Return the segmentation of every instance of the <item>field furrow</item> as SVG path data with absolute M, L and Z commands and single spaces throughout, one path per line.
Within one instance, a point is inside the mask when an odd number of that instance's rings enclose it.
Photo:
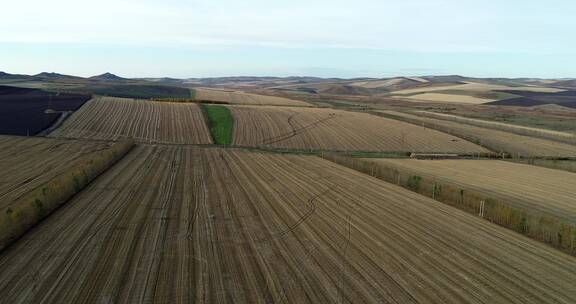
M 495 152 L 501 153 L 508 153 L 515 157 L 576 157 L 576 145 L 570 143 L 560 142 L 524 135 L 487 128 L 446 120 L 427 117 L 406 113 L 394 111 L 378 111 L 386 116 L 392 116 L 404 121 L 445 132 L 480 144 Z
M 438 160 L 388 159 L 367 159 L 366 161 L 393 167 L 403 171 L 408 171 L 418 175 L 430 177 L 442 181 L 457 185 L 466 189 L 481 191 L 492 197 L 499 197 L 516 206 L 526 209 L 547 213 L 571 222 L 576 223 L 576 174 L 574 173 L 503 161 L 481 160 Z
M 138 142 L 155 143 L 188 144 L 210 144 L 212 141 L 200 108 L 197 104 L 159 102 L 118 98 L 99 97 L 88 102 L 68 119 L 63 125 L 52 132 L 49 136 L 64 138 L 82 138 L 102 140 L 117 140 L 123 138 L 132 138 Z
M 229 91 L 204 88 L 196 88 L 196 99 L 203 101 L 211 101 L 231 104 L 246 105 L 260 105 L 283 106 L 290 106 L 307 107 L 312 105 L 305 102 L 281 97 L 252 94 L 239 91 Z
M 232 149 L 138 146 L 123 159 L 22 239 L 0 254 L 0 294 L 7 303 L 41 302 L 50 303 L 453 303 L 572 303 L 575 297 L 576 259 L 479 218 L 393 185 L 317 157 L 255 153 Z
M 38 138 L 30 137 L 0 136 L 0 211 L 6 208 L 19 198 L 49 181 L 53 178 L 65 172 L 74 166 L 74 162 L 81 157 L 97 151 L 106 149 L 110 147 L 110 143 Z
M 417 152 L 481 153 L 488 151 L 482 147 L 453 136 L 430 129 L 416 126 L 411 124 L 361 113 L 330 109 L 285 107 L 271 107 L 229 106 L 234 116 L 234 144 L 241 146 L 281 148 L 287 149 L 355 151 Z

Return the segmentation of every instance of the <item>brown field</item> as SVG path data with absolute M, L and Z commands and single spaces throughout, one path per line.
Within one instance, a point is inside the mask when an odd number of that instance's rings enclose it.
M 0 210 L 7 208 L 16 200 L 62 173 L 70 169 L 76 159 L 99 150 L 105 149 L 111 145 L 107 143 L 53 139 L 33 137 L 0 136 Z
M 384 111 L 376 111 L 387 117 L 393 117 L 425 127 L 431 128 L 455 135 L 480 144 L 497 153 L 505 152 L 514 156 L 531 157 L 535 156 L 552 157 L 576 157 L 576 145 L 572 144 L 562 143 L 544 139 L 521 135 L 503 131 L 479 127 L 447 120 L 437 119 L 400 112 L 383 110 Z
M 199 106 L 195 104 L 160 102 L 119 98 L 99 97 L 88 102 L 76 112 L 60 127 L 49 134 L 50 137 L 95 139 L 100 140 L 115 140 L 128 137 L 140 142 L 192 144 L 212 144 L 211 136 Z
M 132 142 L 122 142 L 111 144 L 84 142 L 78 141 L 12 137 L 0 136 L 0 166 L 2 173 L 0 177 L 0 252 L 20 237 L 28 230 L 48 215 L 112 165 L 132 148 Z
M 306 149 L 333 150 L 345 151 L 436 152 L 468 153 L 487 152 L 484 148 L 453 136 L 429 129 L 415 126 L 411 124 L 361 113 L 330 109 L 310 108 L 230 106 L 234 118 L 234 144 L 241 146 Z
M 509 93 L 504 93 L 499 91 L 547 92 L 552 93 L 565 91 L 564 90 L 555 88 L 534 86 L 512 86 L 496 84 L 492 84 L 471 82 L 465 83 L 446 86 L 420 87 L 394 91 L 392 96 L 410 101 L 419 102 L 442 103 L 469 104 L 482 104 L 500 100 L 520 97 L 522 96 Z
M 491 102 L 499 99 L 493 99 L 462 95 L 438 93 L 431 92 L 429 93 L 422 93 L 410 96 L 405 98 L 417 101 L 437 102 L 442 103 L 450 103 L 473 104 L 481 104 Z
M 563 89 L 551 88 L 547 87 L 531 86 L 512 86 L 480 83 L 468 82 L 468 83 L 452 85 L 453 86 L 441 86 L 431 87 L 415 88 L 397 91 L 394 92 L 394 94 L 405 94 L 428 93 L 449 89 L 466 91 L 477 92 L 500 91 L 518 91 L 541 92 L 548 92 L 552 93 L 565 91 Z
M 493 197 L 501 199 L 507 202 L 512 206 L 526 210 L 535 211 L 576 224 L 576 174 L 569 172 L 504 161 L 482 160 L 424 160 L 402 159 L 375 159 L 370 161 L 395 167 L 403 171 L 409 171 L 419 175 L 433 178 L 439 181 L 455 184 L 465 189 L 469 189 L 485 193 Z
M 0 254 L 0 294 L 6 303 L 32 302 L 55 303 L 272 303 L 572 303 L 576 295 L 576 259 L 473 216 L 404 189 L 315 157 L 249 153 L 242 151 L 169 147 L 137 147 L 120 162 L 14 245 Z
M 470 118 L 442 113 L 423 111 L 419 111 L 418 114 L 424 116 L 463 123 L 476 126 L 509 132 L 522 135 L 538 137 L 572 144 L 572 143 L 576 144 L 576 133 L 565 132 L 532 127 L 522 126 L 499 122 Z
M 252 94 L 236 91 L 230 91 L 211 89 L 207 89 L 195 88 L 197 100 L 204 100 L 222 102 L 231 104 L 250 105 L 264 105 L 287 106 L 302 106 L 306 107 L 311 105 L 305 102 L 281 97 Z

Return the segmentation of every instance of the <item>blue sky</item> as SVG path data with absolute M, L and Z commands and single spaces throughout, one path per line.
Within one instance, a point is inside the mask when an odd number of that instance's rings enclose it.
M 244 75 L 273 76 L 304 75 L 330 77 L 342 77 L 457 74 L 485 77 L 576 77 L 576 2 L 567 0 L 532 1 L 502 0 L 471 1 L 467 0 L 355 0 L 295 0 L 287 1 L 179 0 L 153 1 L 147 0 L 103 1 L 55 0 L 50 1 L 22 0 L 3 4 L 4 13 L 0 21 L 0 71 L 32 74 L 49 71 L 88 76 L 109 71 L 126 77 L 199 77 Z

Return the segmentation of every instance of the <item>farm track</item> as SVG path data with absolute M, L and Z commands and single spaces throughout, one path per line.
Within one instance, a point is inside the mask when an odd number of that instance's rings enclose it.
M 82 156 L 99 150 L 108 148 L 111 144 L 100 142 L 90 142 L 70 140 L 49 139 L 30 137 L 0 136 L 0 166 L 1 170 L 0 181 L 0 210 L 9 207 L 14 201 L 71 168 L 76 160 Z
M 430 129 L 418 127 L 411 124 L 361 113 L 330 109 L 312 108 L 254 106 L 229 106 L 234 116 L 234 144 L 238 146 L 253 147 L 264 147 L 290 149 L 308 149 L 350 151 L 422 152 L 475 153 L 489 152 L 484 148 L 456 137 Z
M 495 152 L 504 152 L 512 154 L 513 156 L 532 157 L 576 157 L 576 145 L 564 143 L 528 136 L 520 135 L 508 132 L 486 128 L 445 120 L 426 117 L 395 111 L 382 110 L 377 112 L 388 116 L 392 116 L 404 121 L 425 127 L 434 129 L 477 142 Z
M 117 164 L 19 241 L 0 254 L 0 296 L 8 303 L 191 303 L 506 303 L 572 303 L 575 297 L 576 259 L 502 228 L 404 189 L 315 157 L 252 153 L 229 150 L 183 148 L 168 146 L 138 146 Z
M 201 100 L 206 100 L 210 101 L 223 102 L 231 104 L 246 105 L 259 105 L 282 106 L 289 106 L 307 107 L 312 106 L 305 102 L 281 97 L 253 94 L 236 91 L 228 91 L 212 89 L 208 89 L 196 88 L 196 99 Z
M 101 140 L 115 140 L 130 137 L 139 142 L 151 143 L 202 144 L 211 144 L 212 140 L 199 106 L 195 104 L 159 102 L 118 98 L 99 97 L 90 101 L 77 111 L 59 128 L 49 134 L 50 137 L 73 138 L 81 138 Z
M 437 160 L 433 161 L 405 159 L 369 159 L 368 161 L 392 167 L 402 171 L 432 178 L 465 189 L 475 190 L 490 197 L 501 199 L 512 206 L 526 210 L 541 212 L 555 218 L 576 224 L 576 174 L 563 171 L 503 161 L 479 160 Z

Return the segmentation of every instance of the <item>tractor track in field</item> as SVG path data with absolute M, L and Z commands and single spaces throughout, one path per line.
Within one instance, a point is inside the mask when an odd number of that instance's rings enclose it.
M 384 151 L 395 152 L 402 151 L 436 153 L 489 153 L 487 149 L 445 133 L 396 120 L 358 112 L 353 112 L 334 109 L 297 107 L 257 106 L 235 106 L 227 105 L 234 117 L 233 145 L 248 147 L 262 147 L 292 149 L 311 149 L 347 151 Z
M 0 294 L 5 302 L 84 303 L 116 302 L 121 303 L 358 303 L 570 303 L 576 296 L 572 281 L 576 280 L 576 259 L 473 216 L 398 187 L 316 157 L 245 152 L 229 149 L 140 145 L 32 231 L 0 255 Z

